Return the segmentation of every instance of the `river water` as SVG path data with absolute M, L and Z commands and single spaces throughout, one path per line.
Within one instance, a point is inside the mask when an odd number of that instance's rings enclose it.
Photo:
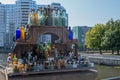
M 120 66 L 107 66 L 99 65 L 95 65 L 96 68 L 98 72 L 98 75 L 96 80 L 101 80 L 101 79 L 115 77 L 120 76 Z
M 100 80 L 105 78 L 116 77 L 116 76 L 120 76 L 120 66 L 116 67 L 115 66 L 102 66 L 102 65 L 95 65 L 95 68 L 97 69 L 98 73 L 96 80 Z M 7 54 L 2 54 L 2 53 L 0 53 L 0 64 L 5 65 L 6 64 Z M 71 80 L 81 80 L 80 78 L 83 76 L 86 76 L 86 74 L 84 74 L 85 75 L 80 76 L 76 74 L 71 74 L 74 75 L 74 77 L 71 77 L 72 79 Z M 64 78 L 62 80 L 69 80 L 69 79 Z M 62 76 L 62 77 L 65 77 L 65 76 Z M 53 77 L 53 78 L 56 78 L 56 77 Z M 68 76 L 68 75 L 65 75 Z M 69 76 L 70 79 L 70 76 Z M 48 80 L 48 79 L 45 79 Z M 56 75 L 57 76 L 57 75 Z M 77 75 L 77 76 L 76 76 Z M 47 78 L 47 77 L 46 78 Z M 73 79 L 74 78 L 74 79 Z M 78 78 L 79 78 L 79 79 Z

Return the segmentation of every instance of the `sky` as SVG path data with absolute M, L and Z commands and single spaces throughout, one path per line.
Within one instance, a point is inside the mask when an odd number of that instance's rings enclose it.
M 120 19 L 120 0 L 33 0 L 36 1 L 37 4 L 45 4 L 47 5 L 52 3 L 53 2 L 61 3 L 61 4 L 66 10 L 69 16 L 69 26 L 73 27 L 74 26 L 89 26 L 91 27 L 98 23 L 100 23 L 104 24 L 109 20 L 112 18 L 115 20 Z M 1 3 L 2 1 L 2 4 L 11 4 L 15 3 L 16 0 L 0 0 Z

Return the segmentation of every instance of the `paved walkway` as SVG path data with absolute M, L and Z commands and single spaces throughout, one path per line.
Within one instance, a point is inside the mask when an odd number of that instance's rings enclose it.
M 80 55 L 88 57 L 90 61 L 96 63 L 97 64 L 101 64 L 115 66 L 119 66 L 120 64 L 120 55 L 114 55 L 107 53 L 102 55 L 98 54 L 83 54 L 83 53 Z
M 80 53 L 81 55 L 89 57 L 98 57 L 103 58 L 116 59 L 120 59 L 120 55 L 113 55 L 110 53 L 104 53 L 103 55 L 97 54 L 99 53 L 89 54 L 90 53 L 86 54 L 87 53 L 83 54 L 85 53 Z

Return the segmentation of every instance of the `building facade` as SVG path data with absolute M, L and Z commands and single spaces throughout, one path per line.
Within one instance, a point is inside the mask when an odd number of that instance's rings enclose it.
M 1 3 L 0 4 L 0 47 L 3 47 L 4 45 L 5 33 L 5 5 Z
M 3 46 L 10 47 L 11 47 L 11 44 L 13 44 L 13 39 L 15 31 L 15 15 L 14 17 L 15 13 L 14 14 L 15 6 L 17 5 L 13 4 L 9 4 L 5 5 L 5 20 L 6 26 L 5 31 L 6 31 L 5 35 L 6 33 L 5 38 L 5 43 L 4 41 L 5 45 Z
M 21 26 L 29 24 L 28 23 L 28 16 L 31 10 L 32 9 L 36 9 L 36 2 L 32 0 L 16 0 L 16 5 L 15 9 L 16 7 L 15 11 L 16 15 L 14 16 L 16 17 L 15 20 L 15 24 L 16 28 Z
M 84 48 L 85 44 L 85 40 L 86 34 L 87 31 L 93 27 L 83 26 L 75 26 L 74 28 L 73 26 L 73 30 L 74 36 L 73 37 L 77 39 L 79 44 L 79 47 Z

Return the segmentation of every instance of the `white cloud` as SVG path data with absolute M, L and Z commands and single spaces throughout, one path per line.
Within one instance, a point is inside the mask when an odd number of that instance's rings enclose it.
M 1 3 L 4 4 L 11 4 L 15 3 L 16 0 L 0 0 Z

